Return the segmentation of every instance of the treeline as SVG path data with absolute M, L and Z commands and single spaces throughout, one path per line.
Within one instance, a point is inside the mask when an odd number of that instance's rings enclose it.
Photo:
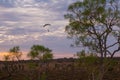
M 51 50 L 48 48 L 42 45 L 33 45 L 30 50 L 27 54 L 27 57 L 33 60 L 44 60 L 53 59 L 53 55 L 52 50 Z M 3 57 L 3 60 L 8 61 L 16 61 L 14 60 L 20 61 L 22 57 L 22 55 L 24 55 L 20 49 L 20 47 L 18 46 L 14 46 L 13 48 L 9 49 L 9 51 L 7 55 L 6 53 Z

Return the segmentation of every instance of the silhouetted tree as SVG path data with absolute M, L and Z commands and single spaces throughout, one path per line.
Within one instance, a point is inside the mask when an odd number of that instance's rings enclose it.
M 4 55 L 3 58 L 5 61 L 9 61 L 10 59 L 10 55 L 8 54 L 6 55 Z
M 21 53 L 19 46 L 14 46 L 16 47 L 11 48 L 9 51 L 13 60 L 16 58 L 17 60 L 21 60 L 20 59 L 22 55 L 22 51 Z

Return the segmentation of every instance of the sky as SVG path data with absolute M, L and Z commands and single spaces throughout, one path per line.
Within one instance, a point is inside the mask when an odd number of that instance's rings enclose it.
M 14 46 L 20 46 L 22 52 L 29 52 L 30 48 L 33 44 L 39 44 L 49 48 L 53 50 L 53 53 L 57 56 L 64 57 L 69 56 L 73 56 L 78 50 L 79 52 L 79 48 L 73 48 L 69 46 L 74 42 L 71 40 L 67 39 L 67 33 L 65 33 L 65 26 L 69 23 L 67 22 L 69 21 L 64 19 L 64 14 L 66 13 L 68 5 L 79 0 L 0 0 L 0 52 L 7 52 L 8 50 Z M 42 27 L 42 26 L 47 23 L 51 24 L 51 26 Z M 48 31 L 49 28 L 49 33 Z M 1 54 L 3 53 L 0 53 Z

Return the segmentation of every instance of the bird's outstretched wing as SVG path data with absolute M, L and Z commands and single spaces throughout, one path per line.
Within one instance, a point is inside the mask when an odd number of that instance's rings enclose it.
M 50 26 L 52 25 L 50 24 L 44 24 L 43 27 Z

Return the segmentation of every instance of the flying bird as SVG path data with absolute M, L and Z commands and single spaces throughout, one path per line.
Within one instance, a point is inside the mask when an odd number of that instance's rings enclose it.
M 50 24 L 44 24 L 43 27 L 50 26 L 52 25 Z

